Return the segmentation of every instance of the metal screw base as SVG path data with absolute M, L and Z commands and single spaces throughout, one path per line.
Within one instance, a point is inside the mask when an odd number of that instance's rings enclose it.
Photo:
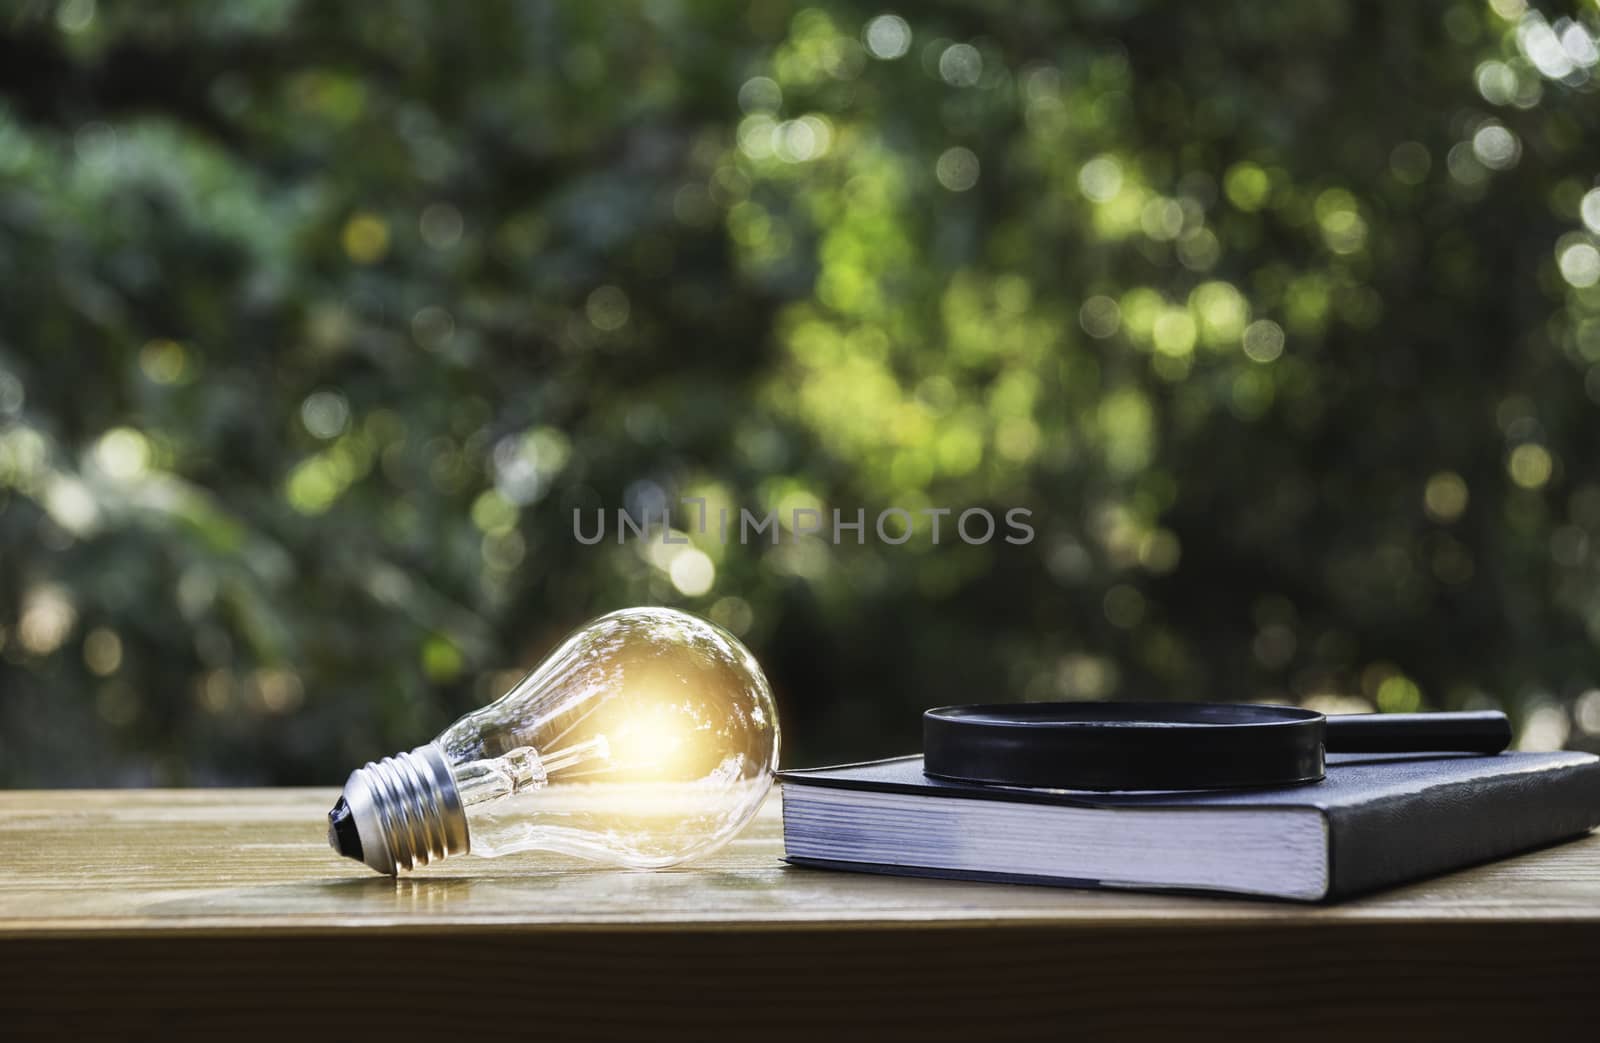
M 468 852 L 470 845 L 468 827 L 456 784 L 442 751 L 434 743 L 369 764 L 350 774 L 339 803 L 330 814 L 329 844 L 340 853 L 360 861 L 379 872 L 394 875 L 451 855 Z

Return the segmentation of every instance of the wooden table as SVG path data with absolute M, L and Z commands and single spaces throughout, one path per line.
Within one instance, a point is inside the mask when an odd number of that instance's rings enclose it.
M 730 849 L 694 867 L 662 872 L 616 871 L 543 856 L 457 860 L 396 882 L 334 856 L 325 845 L 323 816 L 335 792 L 319 789 L 0 793 L 0 1039 L 50 1032 L 77 1038 L 288 1034 L 380 1039 L 487 1038 L 506 1030 L 552 1040 L 606 1037 L 967 1039 L 1128 1036 L 1139 1030 L 1186 1036 L 1264 1034 L 1341 1038 L 1378 1028 L 1413 1039 L 1445 1035 L 1448 1025 L 1508 1040 L 1573 1029 L 1575 1039 L 1596 1038 L 1592 1016 L 1600 999 L 1600 836 L 1333 907 L 897 879 L 784 866 L 777 799 Z

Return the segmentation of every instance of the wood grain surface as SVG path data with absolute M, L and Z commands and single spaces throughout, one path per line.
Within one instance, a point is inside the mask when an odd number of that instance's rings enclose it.
M 395 882 L 335 856 L 324 843 L 324 818 L 333 790 L 273 790 L 16 792 L 0 794 L 0 1037 L 153 1038 L 276 1035 L 351 1037 L 381 1032 L 507 1033 L 544 1038 L 956 1038 L 1123 1037 L 1138 1034 L 1331 1038 L 1359 1031 L 1414 1038 L 1539 1037 L 1573 1029 L 1589 1039 L 1600 967 L 1600 835 L 1328 908 L 1223 899 L 899 879 L 784 866 L 777 799 L 729 849 L 693 866 L 661 872 L 620 871 L 542 855 L 453 860 Z

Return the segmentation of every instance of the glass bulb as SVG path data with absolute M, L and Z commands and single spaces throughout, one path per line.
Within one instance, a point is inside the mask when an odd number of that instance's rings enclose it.
M 778 755 L 779 728 L 769 687 L 752 654 L 729 632 L 695 616 L 666 608 L 635 608 L 605 615 L 572 634 L 550 656 L 499 700 L 456 721 L 431 743 L 353 771 L 330 816 L 329 841 L 335 850 L 390 875 L 460 852 L 493 857 L 528 850 L 553 851 L 642 869 L 669 866 L 707 853 L 730 840 L 760 807 L 770 787 Z

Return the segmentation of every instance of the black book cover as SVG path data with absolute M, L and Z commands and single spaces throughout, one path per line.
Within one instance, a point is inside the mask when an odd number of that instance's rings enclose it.
M 1277 809 L 1312 808 L 1324 815 L 1328 828 L 1329 887 L 1325 899 L 1340 898 L 1490 860 L 1584 834 L 1600 824 L 1600 757 L 1574 752 L 1473 755 L 1329 755 L 1326 779 L 1320 783 L 1280 788 L 1202 791 L 1116 792 L 1041 790 L 959 783 L 924 776 L 920 756 L 779 773 L 785 786 L 816 786 L 946 797 L 1110 809 L 1214 807 Z M 920 875 L 979 875 L 883 865 L 848 867 Z

